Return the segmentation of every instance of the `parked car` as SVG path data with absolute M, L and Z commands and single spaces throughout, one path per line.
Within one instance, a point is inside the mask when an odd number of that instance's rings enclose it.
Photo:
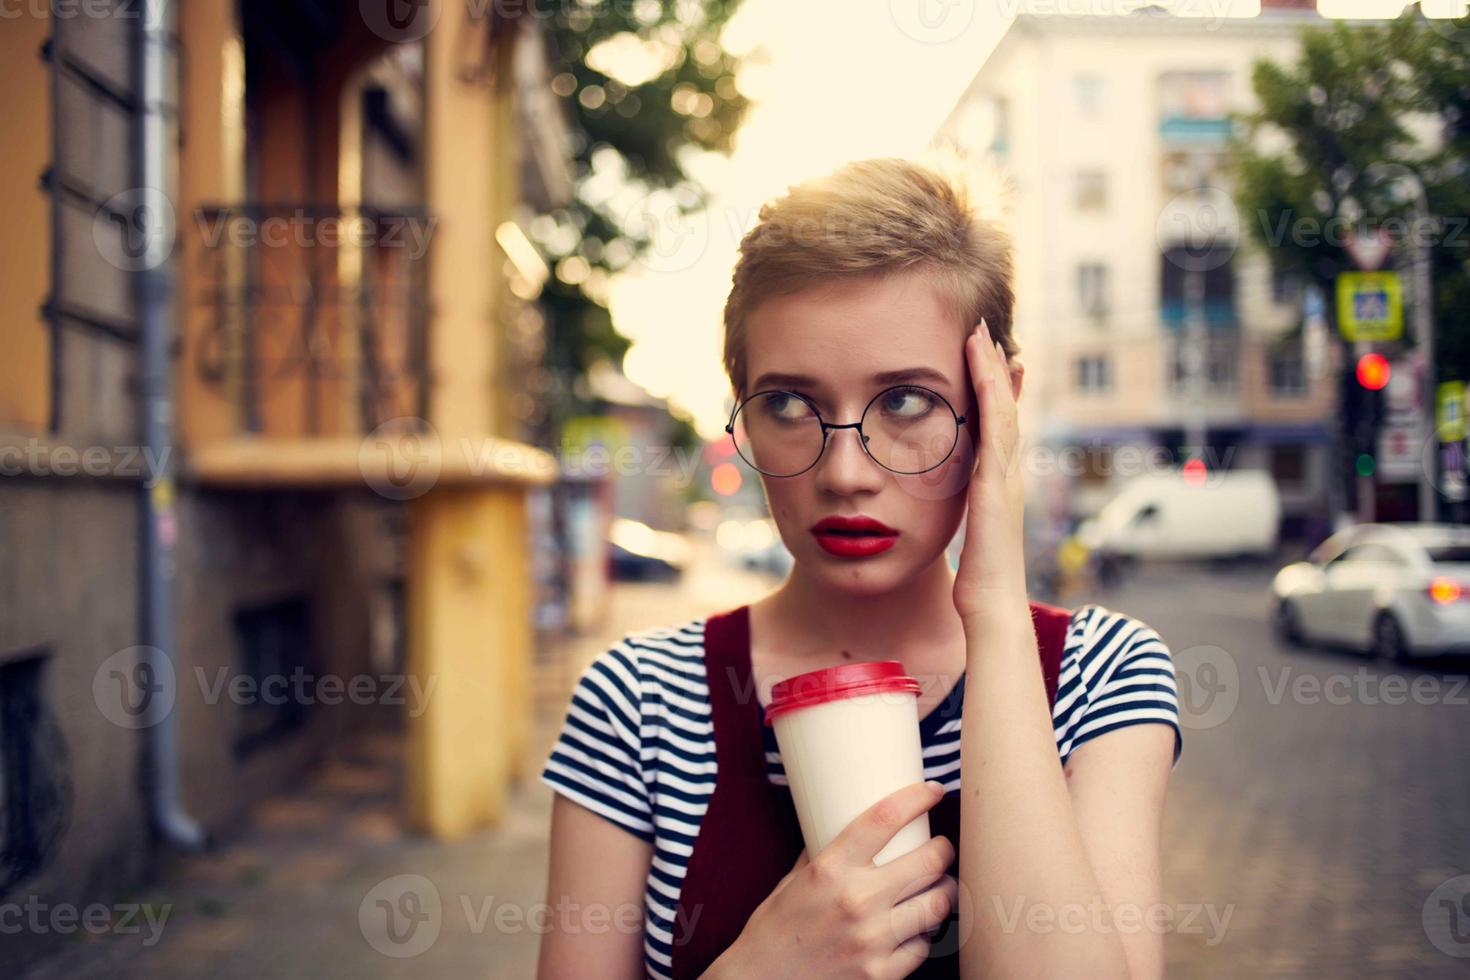
M 612 522 L 609 544 L 609 561 L 611 578 L 616 581 L 674 581 L 681 576 L 690 559 L 691 549 L 686 539 L 681 535 L 671 532 L 660 531 L 640 522 L 624 518 L 617 518 Z
M 1078 532 L 1079 540 L 1103 562 L 1121 559 L 1196 559 L 1259 556 L 1272 553 L 1277 547 L 1281 508 L 1275 481 L 1268 472 L 1257 469 L 1207 473 L 1202 479 L 1175 472 L 1141 475 L 1129 481 L 1094 517 L 1084 521 Z
M 1293 645 L 1324 643 L 1354 648 L 1396 661 L 1423 654 L 1470 651 L 1470 525 L 1401 523 L 1355 525 L 1329 537 L 1304 560 L 1284 567 L 1276 575 L 1271 588 L 1277 634 Z
M 745 519 L 731 517 L 721 522 L 716 531 L 716 541 L 732 559 L 748 570 L 765 572 L 778 578 L 783 578 L 793 565 L 793 559 L 780 537 L 774 521 L 768 517 Z

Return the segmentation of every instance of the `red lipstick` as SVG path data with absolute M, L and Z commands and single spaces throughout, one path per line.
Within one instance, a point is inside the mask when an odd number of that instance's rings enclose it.
M 839 557 L 858 558 L 876 555 L 892 547 L 899 533 L 876 519 L 862 515 L 848 516 L 835 515 L 824 518 L 809 529 L 821 547 L 829 553 Z

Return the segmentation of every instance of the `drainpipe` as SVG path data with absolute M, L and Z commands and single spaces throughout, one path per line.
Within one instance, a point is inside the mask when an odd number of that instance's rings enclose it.
M 173 613 L 174 543 L 177 531 L 172 460 L 173 417 L 170 352 L 173 316 L 174 286 L 169 258 L 174 244 L 174 222 L 168 205 L 169 155 L 166 97 L 167 58 L 172 12 L 169 0 L 145 0 L 141 5 L 135 55 L 138 102 L 133 131 L 141 202 L 136 216 L 144 225 L 144 262 L 136 274 L 141 337 L 140 368 L 142 449 L 151 469 L 140 492 L 140 610 L 142 645 L 151 652 L 153 677 L 177 678 Z M 183 810 L 180 798 L 177 697 L 150 697 L 146 703 L 148 762 L 145 780 L 152 826 L 163 842 L 186 850 L 199 850 L 208 843 L 205 829 Z

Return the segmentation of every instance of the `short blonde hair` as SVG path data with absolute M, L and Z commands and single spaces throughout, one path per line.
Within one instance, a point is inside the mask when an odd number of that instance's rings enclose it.
M 724 314 L 724 365 L 738 398 L 746 394 L 745 324 L 752 311 L 763 299 L 844 278 L 921 270 L 929 276 L 966 331 L 983 319 L 1010 358 L 1018 352 L 1012 329 L 1014 298 L 1011 236 L 1001 226 L 978 215 L 963 184 L 925 166 L 907 160 L 890 158 L 850 162 L 827 176 L 802 182 L 761 208 L 757 224 L 744 236 Z

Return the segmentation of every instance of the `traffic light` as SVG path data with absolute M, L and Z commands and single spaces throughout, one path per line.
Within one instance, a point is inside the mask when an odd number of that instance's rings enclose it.
M 1350 439 L 1350 447 L 1355 459 L 1355 470 L 1359 475 L 1370 476 L 1376 471 L 1377 439 L 1380 420 L 1383 416 L 1384 389 L 1388 383 L 1391 372 L 1389 361 L 1381 354 L 1370 352 L 1359 356 L 1351 373 L 1345 372 L 1343 399 L 1345 431 Z
M 1367 353 L 1358 358 L 1356 369 L 1356 379 L 1362 387 L 1371 391 L 1381 391 L 1388 384 L 1391 372 L 1389 362 L 1383 355 L 1376 353 Z

